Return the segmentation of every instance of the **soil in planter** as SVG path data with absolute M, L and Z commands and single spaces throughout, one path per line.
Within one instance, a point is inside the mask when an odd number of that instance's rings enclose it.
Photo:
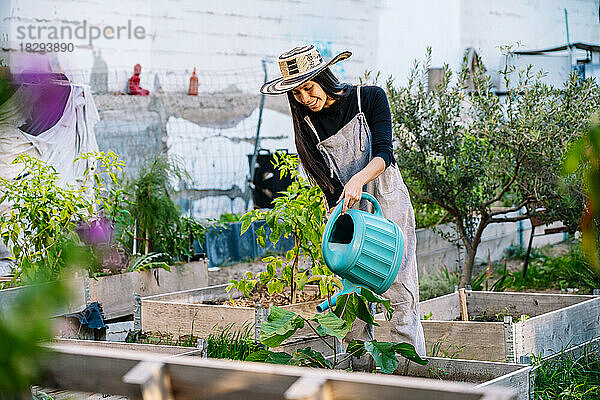
M 267 293 L 260 294 L 258 293 L 252 293 L 250 298 L 243 297 L 238 299 L 231 299 L 221 304 L 224 304 L 236 307 L 254 307 L 256 303 L 260 303 L 264 307 L 271 305 L 279 306 L 290 305 L 290 292 L 284 292 L 283 294 L 279 293 L 274 293 L 272 296 Z M 302 303 L 321 299 L 318 293 L 311 293 L 301 292 L 297 294 L 296 303 Z
M 469 321 L 480 322 L 504 322 L 504 316 L 511 316 L 514 322 L 520 321 L 522 315 L 515 315 L 508 313 L 502 312 L 494 314 L 483 311 L 485 312 L 483 314 L 475 315 L 469 315 Z M 462 321 L 462 317 L 458 317 L 453 320 L 456 321 Z M 527 319 L 531 316 L 526 316 Z
M 234 299 L 211 301 L 204 301 L 195 304 L 221 305 L 226 305 L 236 307 L 254 307 L 259 302 L 263 307 L 267 307 L 271 305 L 280 306 L 290 305 L 290 292 L 289 288 L 285 288 L 283 293 L 274 293 L 272 296 L 265 291 L 261 293 L 253 292 L 250 294 L 251 298 L 243 297 Z M 320 300 L 319 292 L 316 286 L 312 286 L 307 285 L 303 291 L 297 292 L 296 303 L 302 303 Z

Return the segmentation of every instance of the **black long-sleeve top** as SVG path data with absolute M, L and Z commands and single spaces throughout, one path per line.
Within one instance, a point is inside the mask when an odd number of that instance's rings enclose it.
M 390 107 L 384 90 L 376 86 L 361 86 L 361 107 L 372 135 L 372 157 L 381 157 L 385 162 L 386 168 L 395 161 L 393 154 L 391 120 Z M 351 86 L 342 98 L 338 99 L 329 107 L 317 112 L 313 112 L 305 106 L 301 108 L 304 113 L 309 116 L 321 139 L 324 140 L 338 132 L 341 128 L 353 119 L 359 113 L 357 98 L 357 86 Z M 329 206 L 333 207 L 341 195 L 343 187 L 340 181 L 335 176 L 332 180 L 335 191 L 331 194 L 328 190 L 324 190 Z M 314 155 L 322 164 L 323 170 L 328 170 L 322 155 L 317 148 L 317 139 L 312 135 L 311 149 Z

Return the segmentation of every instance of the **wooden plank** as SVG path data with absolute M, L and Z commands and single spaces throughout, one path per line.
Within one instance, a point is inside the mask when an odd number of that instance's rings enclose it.
M 90 300 L 99 302 L 102 306 L 106 318 L 110 319 L 133 314 L 136 305 L 132 294 L 136 293 L 142 296 L 146 296 L 179 291 L 183 289 L 203 287 L 208 285 L 207 260 L 202 260 L 195 262 L 171 266 L 171 272 L 161 269 L 138 272 L 131 272 L 102 277 L 96 279 L 90 278 L 89 283 Z M 154 277 L 158 274 L 158 280 Z
M 60 316 L 51 319 L 50 322 L 52 326 L 52 331 L 55 337 L 70 339 L 76 339 L 95 340 L 95 330 L 83 326 L 76 317 L 66 317 Z
M 226 301 L 231 298 L 238 298 L 242 295 L 239 291 L 235 290 L 228 294 L 225 289 L 229 285 L 227 284 L 213 286 L 201 287 L 150 296 L 143 297 L 145 300 L 190 303 L 202 303 L 208 301 L 221 302 Z
M 196 336 L 205 337 L 216 328 L 222 328 L 234 323 L 239 329 L 244 323 L 254 325 L 256 308 L 246 307 L 235 307 L 217 304 L 202 304 L 202 302 L 218 302 L 229 299 L 229 294 L 225 291 L 227 284 L 210 287 L 193 289 L 160 295 L 150 296 L 141 299 L 142 305 L 141 309 L 142 331 L 166 331 L 173 334 L 188 334 L 193 331 Z M 297 313 L 308 319 L 316 315 L 316 307 L 321 301 L 313 301 L 283 306 L 281 307 Z M 310 327 L 306 326 L 296 332 L 293 340 L 316 337 L 314 332 Z M 236 295 L 236 290 L 232 294 Z
M 104 341 L 82 340 L 72 339 L 55 339 L 53 342 L 58 344 L 83 346 L 91 348 L 104 349 L 110 349 L 120 351 L 139 351 L 151 353 L 155 353 L 169 355 L 188 355 L 191 351 L 198 350 L 194 348 L 179 346 L 144 344 Z M 199 352 L 192 355 L 200 356 Z
M 432 353 L 433 347 L 439 342 L 441 345 L 441 353 L 438 355 L 445 355 L 444 349 L 451 354 L 456 352 L 455 356 L 464 359 L 474 359 L 486 361 L 505 361 L 504 330 L 503 323 L 491 322 L 434 321 L 425 320 L 421 322 L 423 327 L 428 355 Z
M 192 333 L 201 337 L 205 337 L 216 328 L 224 328 L 232 323 L 241 328 L 244 323 L 254 325 L 255 309 L 247 307 L 234 307 L 223 305 L 190 304 L 184 303 L 151 301 L 142 299 L 142 330 L 166 332 L 176 335 L 184 335 Z
M 174 400 L 175 398 L 173 394 L 170 376 L 163 362 L 153 361 L 141 361 L 123 376 L 123 382 L 134 385 L 139 392 L 137 394 L 144 400 Z
M 440 379 L 472 383 L 481 383 L 507 375 L 522 369 L 522 365 L 516 364 L 441 358 L 427 357 L 430 364 L 423 366 L 410 362 L 401 364 L 395 373 L 399 375 Z M 103 348 L 119 350 L 145 351 L 170 355 L 185 354 L 191 350 L 190 348 L 172 346 L 150 345 L 108 342 L 99 342 L 79 340 L 57 340 L 56 343 L 81 345 L 91 348 Z M 516 376 L 505 382 L 511 382 L 519 388 L 525 383 L 517 381 Z M 307 343 L 297 345 L 303 348 Z M 338 354 L 338 360 L 345 355 Z M 308 343 L 315 350 L 315 346 Z M 508 383 L 503 385 L 508 388 Z M 327 358 L 332 360 L 332 356 Z
M 434 357 L 425 357 L 429 361 L 427 365 L 422 365 L 406 360 L 402 361 L 394 374 L 404 376 L 431 378 L 478 384 L 499 378 L 522 369 L 524 365 L 500 362 L 491 362 L 460 359 L 453 359 Z
M 480 384 L 475 388 L 506 388 L 515 391 L 516 395 L 516 400 L 529 400 L 530 392 L 530 374 L 532 370 L 532 367 L 524 367 L 520 365 L 518 366 L 522 367 L 518 370 L 492 380 Z
M 554 311 L 558 309 L 570 306 L 593 298 L 596 296 L 562 294 L 528 293 L 494 292 L 484 291 L 467 291 L 467 304 L 470 311 L 471 315 L 479 315 L 485 312 L 488 314 L 508 313 L 514 316 L 527 315 L 531 317 Z
M 467 306 L 466 296 L 465 292 L 466 292 L 465 288 L 460 288 L 458 292 L 459 296 L 460 313 L 462 322 L 463 321 L 469 321 Z
M 297 379 L 284 394 L 284 398 L 287 400 L 333 400 L 334 398 L 330 385 L 327 384 L 327 379 L 323 378 L 305 377 L 304 376 Z
M 367 399 L 375 397 L 382 400 L 405 398 L 421 400 L 434 398 L 442 400 L 482 400 L 487 392 L 497 400 L 507 400 L 513 398 L 509 392 L 499 389 L 473 389 L 470 385 L 396 376 L 385 376 L 380 374 L 352 373 L 263 364 L 193 358 L 174 358 L 168 359 L 147 353 L 91 349 L 85 347 L 58 345 L 50 346 L 56 351 L 47 355 L 42 364 L 43 378 L 40 383 L 49 387 L 95 392 L 129 395 L 134 395 L 131 387 L 120 379 L 140 361 L 161 362 L 168 367 L 175 397 L 179 399 L 237 399 L 241 398 L 266 400 L 283 398 L 286 391 L 301 377 L 316 379 L 326 379 L 330 384 L 335 399 Z
M 438 320 L 447 320 L 449 321 L 454 320 L 460 317 L 460 309 L 459 305 L 458 292 L 454 292 L 449 294 L 425 301 L 419 303 L 420 312 L 422 318 L 425 316 L 430 316 L 429 319 Z
M 515 334 L 515 351 L 517 359 L 521 356 L 527 356 L 532 354 L 547 357 L 565 348 L 582 344 L 600 336 L 600 298 L 592 296 L 592 299 L 564 308 L 522 321 L 516 324 L 516 331 L 522 334 Z
M 82 311 L 87 306 L 85 295 L 85 280 L 88 278 L 81 276 L 75 276 L 74 278 L 66 279 L 65 282 L 70 292 L 70 301 L 66 306 L 56 312 L 54 316 L 58 316 L 70 313 Z M 22 296 L 26 296 L 39 285 L 28 285 L 18 287 L 0 290 L 0 311 L 8 308 L 14 305 L 17 300 Z

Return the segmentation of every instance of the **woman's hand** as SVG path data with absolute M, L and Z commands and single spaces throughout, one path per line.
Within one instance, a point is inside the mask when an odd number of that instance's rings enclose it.
M 344 199 L 344 201 L 342 209 L 341 214 L 344 214 L 348 208 L 352 208 L 356 203 L 360 201 L 362 194 L 363 187 L 366 183 L 362 177 L 363 176 L 359 173 L 353 176 L 344 187 L 343 191 L 337 203 Z

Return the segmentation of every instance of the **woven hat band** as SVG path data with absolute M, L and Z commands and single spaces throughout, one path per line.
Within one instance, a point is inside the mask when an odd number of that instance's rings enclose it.
M 279 64 L 283 79 L 293 78 L 313 71 L 321 67 L 324 62 L 318 50 L 312 45 L 308 46 L 297 47 L 286 53 L 282 54 L 279 58 Z

